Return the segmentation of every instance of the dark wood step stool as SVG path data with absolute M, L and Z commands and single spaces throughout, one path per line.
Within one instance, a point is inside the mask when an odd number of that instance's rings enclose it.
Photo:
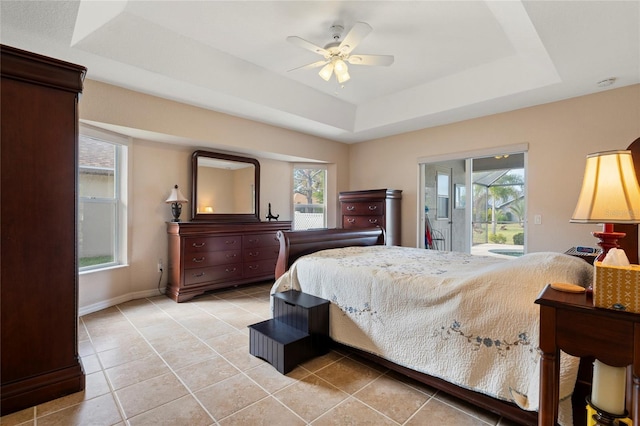
M 292 290 L 273 294 L 274 306 L 274 315 L 273 319 L 250 325 L 250 354 L 265 360 L 275 367 L 280 373 L 285 374 L 292 370 L 296 365 L 311 358 L 329 352 L 329 301 L 299 291 Z

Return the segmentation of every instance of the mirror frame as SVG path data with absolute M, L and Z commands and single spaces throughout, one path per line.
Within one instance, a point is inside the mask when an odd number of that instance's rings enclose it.
M 260 164 L 256 159 L 228 154 L 198 150 L 192 154 L 192 192 L 191 215 L 192 221 L 223 222 L 260 222 L 260 217 L 259 201 L 260 199 Z M 198 200 L 197 197 L 198 184 L 198 158 L 202 157 L 218 159 L 223 160 L 250 164 L 254 166 L 254 201 L 255 209 L 254 213 L 250 214 L 214 213 L 197 213 Z

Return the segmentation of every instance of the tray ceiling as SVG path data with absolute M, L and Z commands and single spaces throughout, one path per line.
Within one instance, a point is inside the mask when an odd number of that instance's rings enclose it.
M 640 82 L 640 1 L 179 1 L 1 1 L 1 43 L 88 66 L 87 78 L 206 108 L 347 143 L 356 142 L 597 92 Z M 286 36 L 296 35 L 321 46 L 331 41 L 330 26 L 337 23 L 345 27 L 345 33 L 358 21 L 367 22 L 374 30 L 356 47 L 356 53 L 393 55 L 396 61 L 389 67 L 348 66 L 351 80 L 341 86 L 333 79 L 327 83 L 318 76 L 319 69 L 289 70 L 321 59 L 317 55 L 286 42 Z M 602 89 L 596 82 L 615 76 L 616 84 Z

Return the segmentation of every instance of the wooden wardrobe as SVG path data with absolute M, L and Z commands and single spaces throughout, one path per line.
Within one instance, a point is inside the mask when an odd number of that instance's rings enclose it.
M 86 71 L 84 67 L 0 45 L 1 103 L 1 275 L 0 300 L 1 393 L 0 411 L 3 415 L 82 390 L 85 378 L 78 355 L 77 340 L 78 319 L 76 245 L 78 100 Z

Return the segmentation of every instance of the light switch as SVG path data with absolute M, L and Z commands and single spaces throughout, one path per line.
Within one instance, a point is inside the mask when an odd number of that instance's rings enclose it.
M 534 224 L 539 225 L 541 225 L 542 221 L 542 216 L 539 214 L 535 215 L 534 216 Z

